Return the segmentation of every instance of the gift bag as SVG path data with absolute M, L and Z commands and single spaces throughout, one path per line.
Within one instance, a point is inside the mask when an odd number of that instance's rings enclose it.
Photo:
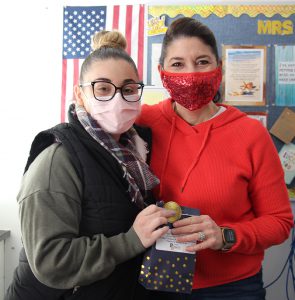
M 185 251 L 186 247 L 193 243 L 182 243 L 176 242 L 176 236 L 171 234 L 171 229 L 169 229 L 168 233 L 164 236 L 157 240 L 155 244 L 147 250 L 144 256 L 139 277 L 139 281 L 146 289 L 182 293 L 191 293 L 193 281 L 196 259 L 196 253 Z M 198 209 L 193 209 L 185 207 L 181 207 L 181 218 L 200 214 Z

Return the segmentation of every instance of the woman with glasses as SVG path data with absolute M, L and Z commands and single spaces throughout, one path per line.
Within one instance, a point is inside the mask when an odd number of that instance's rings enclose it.
M 69 107 L 69 123 L 61 124 L 38 134 L 33 142 L 18 198 L 22 234 L 23 248 L 13 281 L 6 294 L 5 300 L 104 299 L 145 299 L 145 291 L 137 282 L 142 258 L 141 254 L 168 230 L 167 220 L 174 212 L 155 206 L 150 196 L 150 190 L 158 184 L 158 179 L 151 173 L 146 162 L 148 154 L 147 142 L 143 138 L 149 139 L 149 132 L 142 128 L 134 129 L 133 124 L 140 112 L 140 101 L 144 84 L 140 82 L 137 70 L 133 61 L 125 51 L 126 43 L 125 38 L 118 32 L 103 31 L 94 36 L 94 50 L 85 60 L 81 68 L 79 85 L 74 87 L 76 102 Z

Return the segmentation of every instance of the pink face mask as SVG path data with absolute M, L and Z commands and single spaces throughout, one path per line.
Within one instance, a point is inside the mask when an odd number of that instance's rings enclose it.
M 121 134 L 125 132 L 132 127 L 141 110 L 141 105 L 140 101 L 136 102 L 128 102 L 123 99 L 120 93 L 117 93 L 112 100 L 103 102 L 104 101 L 99 101 L 94 98 L 88 99 L 91 117 L 95 119 L 102 129 L 108 133 L 113 134 Z
M 191 111 L 199 109 L 213 100 L 219 88 L 222 78 L 222 74 L 221 65 L 214 70 L 207 72 L 179 73 L 173 73 L 161 70 L 160 74 L 162 81 L 163 85 L 169 93 L 172 99 L 178 103 L 182 106 Z

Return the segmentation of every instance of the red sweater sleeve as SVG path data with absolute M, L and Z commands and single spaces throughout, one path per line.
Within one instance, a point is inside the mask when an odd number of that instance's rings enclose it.
M 252 164 L 253 175 L 249 183 L 249 188 L 248 192 L 256 218 L 250 221 L 234 224 L 222 224 L 235 229 L 237 236 L 237 242 L 231 250 L 240 253 L 257 253 L 273 245 L 282 243 L 288 237 L 293 224 L 293 216 L 289 199 L 284 179 L 284 174 L 278 154 L 269 134 L 264 128 L 260 129 L 256 127 L 256 142 L 251 144 L 248 150 Z

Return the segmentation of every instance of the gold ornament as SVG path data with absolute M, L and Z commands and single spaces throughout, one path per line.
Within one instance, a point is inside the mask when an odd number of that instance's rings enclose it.
M 168 222 L 171 223 L 172 223 L 180 219 L 182 214 L 182 212 L 181 208 L 177 203 L 173 201 L 168 201 L 170 202 L 166 202 L 163 207 L 168 210 L 174 210 L 176 214 L 168 218 Z

